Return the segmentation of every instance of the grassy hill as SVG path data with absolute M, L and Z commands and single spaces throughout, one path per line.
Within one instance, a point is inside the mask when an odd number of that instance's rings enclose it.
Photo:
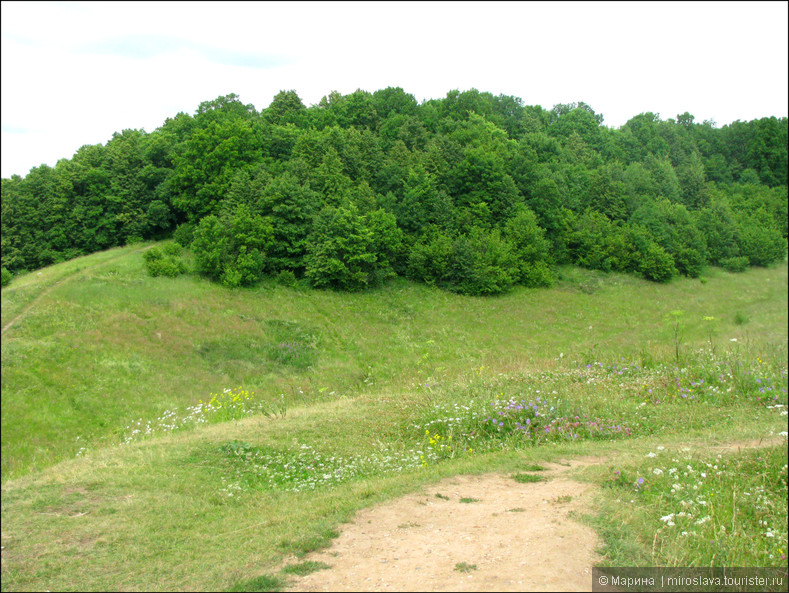
M 290 556 L 324 546 L 355 510 L 446 476 L 464 472 L 513 471 L 527 463 L 578 454 L 615 455 L 622 459 L 617 481 L 603 471 L 588 473 L 615 500 L 622 476 L 645 476 L 644 455 L 658 446 L 696 445 L 701 460 L 709 443 L 786 434 L 787 265 L 737 274 L 710 269 L 701 280 L 677 279 L 667 285 L 573 268 L 562 269 L 557 287 L 537 290 L 520 289 L 499 298 L 468 298 L 399 279 L 377 290 L 354 294 L 295 289 L 268 283 L 252 289 L 230 290 L 190 275 L 173 279 L 147 277 L 139 245 L 94 254 L 17 278 L 2 291 L 2 446 L 3 590 L 150 590 L 243 588 Z M 656 484 L 625 517 L 591 518 L 606 538 L 609 561 L 660 563 L 716 561 L 742 566 L 765 566 L 786 552 L 786 503 L 747 513 L 739 536 L 724 552 L 689 548 L 678 539 L 666 542 L 655 557 L 652 539 L 639 531 L 662 512 L 670 484 Z M 754 488 L 737 468 L 757 464 L 762 485 L 777 498 L 786 490 L 786 443 L 753 456 L 730 458 L 732 484 L 720 477 L 713 488 Z M 630 534 L 612 536 L 611 525 L 621 518 L 633 526 Z M 775 537 L 752 537 L 767 519 L 778 529 Z M 722 510 L 705 529 L 730 519 Z

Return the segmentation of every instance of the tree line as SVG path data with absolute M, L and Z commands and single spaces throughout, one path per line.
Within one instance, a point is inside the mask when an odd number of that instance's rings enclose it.
M 193 252 L 196 271 L 228 286 L 251 285 L 270 275 L 291 282 L 301 278 L 316 287 L 356 291 L 399 275 L 468 295 L 500 294 L 515 285 L 550 286 L 558 264 L 573 264 L 598 270 L 630 272 L 661 283 L 679 275 L 698 277 L 705 265 L 721 266 L 733 271 L 784 260 L 787 234 L 787 118 L 770 117 L 718 127 L 711 121 L 699 123 L 688 113 L 664 121 L 655 113 L 641 113 L 616 130 L 603 125 L 603 117 L 585 103 L 559 104 L 548 110 L 513 97 L 474 90 L 449 92 L 445 98 L 419 102 L 403 89 L 391 87 L 373 92 L 333 93 L 307 108 L 295 91 L 281 91 L 262 112 L 232 94 L 201 103 L 193 116 L 181 112 L 152 132 L 125 129 L 103 144 L 82 146 L 71 158 L 2 180 L 2 264 L 4 277 L 118 245 L 170 237 Z M 154 250 L 145 260 L 152 273 L 174 275 L 187 270 L 172 251 Z

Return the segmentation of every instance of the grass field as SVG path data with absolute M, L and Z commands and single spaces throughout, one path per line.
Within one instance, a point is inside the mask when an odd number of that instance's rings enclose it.
M 601 486 L 600 514 L 587 517 L 604 539 L 605 564 L 786 566 L 787 265 L 733 275 L 713 268 L 700 279 L 658 285 L 630 277 L 566 268 L 554 289 L 517 290 L 499 298 L 468 298 L 399 280 L 377 290 L 353 294 L 287 288 L 271 282 L 249 290 L 229 290 L 193 276 L 148 278 L 138 246 L 107 251 L 16 278 L 2 293 L 2 341 L 2 590 L 253 590 L 285 583 L 288 574 L 275 572 L 285 558 L 326 546 L 356 510 L 454 474 L 519 470 L 575 454 L 616 458 L 579 476 Z M 746 453 L 716 452 L 715 444 L 768 437 L 777 445 Z

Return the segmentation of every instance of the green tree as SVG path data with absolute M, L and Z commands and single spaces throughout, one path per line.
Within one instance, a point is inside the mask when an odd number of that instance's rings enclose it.
M 768 212 L 761 208 L 744 217 L 740 222 L 738 235 L 740 251 L 743 256 L 747 257 L 751 265 L 766 266 L 774 262 L 783 261 L 787 246 L 785 241 Z
M 658 200 L 644 202 L 630 218 L 630 223 L 640 226 L 648 230 L 650 236 L 674 258 L 679 273 L 691 277 L 698 277 L 707 258 L 704 237 L 697 227 L 691 214 L 683 204 L 674 204 L 663 198 Z
M 520 273 L 518 262 L 510 244 L 502 238 L 498 229 L 490 232 L 474 226 L 468 234 L 462 234 L 454 240 L 451 268 L 451 289 L 462 294 L 477 296 L 501 294 L 507 291 L 518 281 Z
M 304 260 L 308 246 L 308 238 L 312 230 L 313 219 L 321 203 L 320 195 L 311 189 L 307 183 L 301 183 L 292 173 L 286 172 L 268 182 L 262 193 L 260 203 L 260 211 L 271 221 L 273 228 L 273 243 L 268 253 L 270 264 L 274 271 L 288 270 L 303 271 L 305 266 Z
M 391 275 L 390 250 L 397 245 L 385 245 L 381 243 L 398 235 L 393 216 L 382 212 L 372 213 L 368 216 L 361 214 L 354 204 L 347 202 L 339 207 L 325 206 L 316 216 L 307 247 L 305 276 L 315 288 L 330 288 L 342 290 L 360 290 L 377 283 Z
M 260 280 L 264 274 L 266 254 L 272 243 L 273 233 L 272 225 L 268 219 L 253 215 L 246 205 L 240 204 L 231 212 L 224 213 L 221 217 L 210 215 L 203 218 L 195 230 L 191 246 L 194 256 L 197 271 L 229 287 L 245 286 L 253 284 Z
M 738 224 L 728 202 L 723 198 L 714 198 L 707 207 L 693 213 L 694 222 L 704 238 L 708 260 L 712 265 L 721 265 L 724 260 L 740 256 Z
M 174 158 L 175 170 L 169 182 L 173 192 L 173 203 L 189 221 L 196 222 L 205 215 L 216 213 L 219 205 L 228 191 L 236 172 L 240 169 L 260 163 L 265 155 L 263 151 L 264 143 L 260 120 L 252 105 L 243 105 L 236 95 L 231 94 L 209 102 L 201 103 L 194 118 L 195 122 L 191 133 L 176 149 Z
M 534 287 L 541 286 L 549 286 L 553 284 L 554 278 L 551 268 L 551 243 L 546 239 L 544 230 L 538 226 L 536 215 L 528 207 L 521 205 L 515 215 L 506 223 L 504 237 L 511 247 L 518 269 L 517 281 L 526 286 Z
M 694 152 L 678 167 L 677 176 L 681 191 L 682 201 L 689 209 L 698 209 L 706 204 L 708 197 L 705 189 L 706 185 L 705 172 L 701 157 L 698 152 Z
M 263 111 L 262 116 L 271 123 L 280 126 L 284 126 L 288 124 L 292 124 L 298 127 L 303 127 L 307 121 L 307 109 L 295 90 L 286 91 L 282 90 L 276 95 L 267 109 Z

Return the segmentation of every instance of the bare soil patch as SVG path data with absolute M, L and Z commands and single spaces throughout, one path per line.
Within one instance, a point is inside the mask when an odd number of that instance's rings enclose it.
M 587 457 L 542 464 L 546 471 L 523 472 L 546 478 L 542 481 L 520 483 L 510 475 L 492 474 L 453 477 L 423 490 L 379 506 L 360 511 L 330 548 L 308 555 L 304 560 L 323 562 L 331 568 L 292 579 L 289 591 L 590 591 L 592 586 L 592 568 L 600 557 L 596 551 L 600 543 L 593 529 L 576 521 L 574 517 L 590 512 L 595 486 L 570 479 L 569 470 L 607 462 L 608 458 Z M 767 447 L 785 442 L 784 437 L 772 436 L 761 439 L 745 440 L 704 447 L 709 452 L 733 453 L 744 449 Z M 289 558 L 288 564 L 297 563 L 299 559 Z
M 509 475 L 493 474 L 455 477 L 387 504 L 361 511 L 329 549 L 311 554 L 304 560 L 325 562 L 332 568 L 293 579 L 291 590 L 300 591 L 585 591 L 591 588 L 591 570 L 597 558 L 598 537 L 592 529 L 572 519 L 571 514 L 588 508 L 594 486 L 572 480 L 564 475 L 568 470 L 603 460 L 588 458 L 543 465 L 547 471 L 530 472 L 545 478 L 544 482 L 518 483 Z

